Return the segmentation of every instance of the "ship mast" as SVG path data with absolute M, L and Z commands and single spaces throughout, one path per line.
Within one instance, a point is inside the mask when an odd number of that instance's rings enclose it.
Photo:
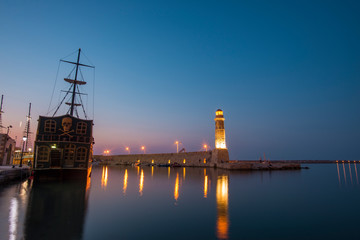
M 81 48 L 79 48 L 77 60 L 76 65 L 76 69 L 74 82 L 73 89 L 71 105 L 70 115 L 73 116 L 74 104 L 75 98 L 75 94 L 77 82 L 77 77 L 79 65 L 80 56 Z
M 2 112 L 3 104 L 3 94 L 1 97 L 0 113 L 0 133 L 4 132 L 3 131 L 2 129 L 4 128 L 2 124 L 2 116 L 3 110 Z
M 25 151 L 28 151 L 28 147 L 29 147 L 31 146 L 27 144 L 30 142 L 31 142 L 29 138 L 31 133 L 30 130 L 31 113 L 31 103 L 29 103 L 29 111 L 27 117 L 27 121 L 24 132 L 24 136 L 26 136 L 25 145 Z
M 71 101 L 71 103 L 67 103 L 65 104 L 70 105 L 70 115 L 73 116 L 74 116 L 74 110 L 76 106 L 81 106 L 83 105 L 75 102 L 75 98 L 76 94 L 81 94 L 81 93 L 76 91 L 78 89 L 78 85 L 83 85 L 87 83 L 84 81 L 78 80 L 78 73 L 80 69 L 79 67 L 81 66 L 85 67 L 96 68 L 93 66 L 87 65 L 80 63 L 80 59 L 81 49 L 80 47 L 78 51 L 77 61 L 75 62 L 73 62 L 65 60 L 60 60 L 60 61 L 76 65 L 75 76 L 74 80 L 69 78 L 64 78 L 65 81 L 74 85 L 72 87 L 72 92 L 68 91 L 64 98 L 64 100 L 68 93 L 73 93 L 72 94 Z M 61 104 L 61 102 L 54 114 L 55 115 Z M 82 103 L 81 96 L 80 98 L 80 102 Z M 85 117 L 86 115 L 84 111 Z

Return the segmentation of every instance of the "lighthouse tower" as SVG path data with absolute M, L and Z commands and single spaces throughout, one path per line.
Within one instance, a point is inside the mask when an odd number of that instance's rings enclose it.
M 215 123 L 215 148 L 218 149 L 227 149 L 226 146 L 225 134 L 224 121 L 225 119 L 223 115 L 223 111 L 221 109 L 217 109 L 219 110 L 216 110 Z
M 223 112 L 221 109 L 217 109 L 215 115 L 215 144 L 215 148 L 212 152 L 212 163 L 215 165 L 225 163 L 229 161 L 229 155 L 228 150 L 226 146 L 225 132 L 224 123 L 225 118 L 224 117 Z

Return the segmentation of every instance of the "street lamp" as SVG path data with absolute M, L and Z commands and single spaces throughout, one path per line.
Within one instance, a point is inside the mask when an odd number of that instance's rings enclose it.
M 130 154 L 130 148 L 128 147 L 124 148 L 127 149 L 125 150 L 129 152 L 127 153 Z
M 177 141 L 175 141 L 175 143 L 177 146 L 177 153 L 179 153 L 179 144 L 181 144 L 181 142 Z
M 205 150 L 206 151 L 207 151 L 208 145 L 204 144 L 203 146 Z
M 144 155 L 146 153 L 145 148 L 145 146 L 142 146 L 141 149 L 142 150 L 144 151 Z
M 104 154 L 107 155 L 109 155 L 110 151 L 111 150 L 104 150 Z
M 23 136 L 23 144 L 21 154 L 19 167 L 22 167 L 23 154 L 24 150 L 25 143 L 27 139 L 27 137 L 25 136 Z

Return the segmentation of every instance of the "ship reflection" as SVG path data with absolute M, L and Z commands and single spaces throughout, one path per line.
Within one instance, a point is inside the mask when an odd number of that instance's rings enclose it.
M 228 239 L 229 224 L 228 209 L 228 180 L 229 182 L 228 176 L 222 175 L 223 176 L 218 176 L 217 181 L 216 193 L 217 209 L 217 238 L 220 239 Z
M 88 181 L 91 179 L 85 179 L 80 181 L 46 182 L 35 182 L 32 187 L 29 198 L 24 225 L 24 239 L 30 240 L 35 239 L 82 239 L 83 228 L 88 197 L 87 190 Z

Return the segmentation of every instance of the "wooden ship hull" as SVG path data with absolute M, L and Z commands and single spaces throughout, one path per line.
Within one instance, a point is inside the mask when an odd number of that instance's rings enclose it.
M 38 127 L 35 141 L 34 158 L 34 178 L 53 179 L 83 178 L 87 178 L 92 159 L 92 143 L 93 145 L 92 128 L 93 123 L 92 120 L 84 120 L 68 115 L 53 117 L 48 117 L 40 116 L 38 122 Z

